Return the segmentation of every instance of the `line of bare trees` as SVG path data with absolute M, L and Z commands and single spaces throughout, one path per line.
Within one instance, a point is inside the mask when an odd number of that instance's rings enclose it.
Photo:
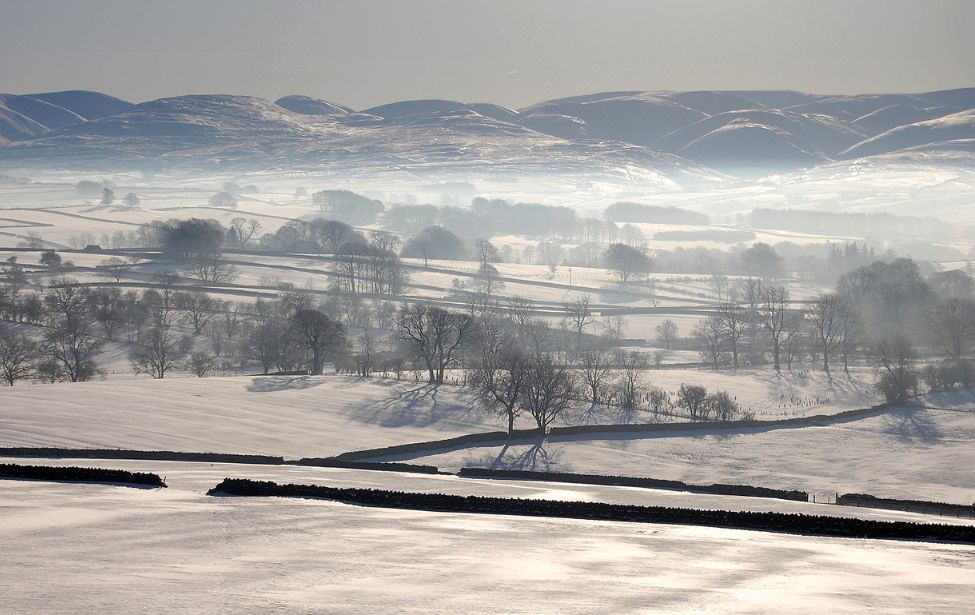
M 788 289 L 752 279 L 744 280 L 725 295 L 730 298 L 715 309 L 714 313 L 696 324 L 692 335 L 704 360 L 716 369 L 725 364 L 737 369 L 745 357 L 749 365 L 764 365 L 770 361 L 776 371 L 804 360 L 817 361 L 828 374 L 839 364 L 847 375 L 852 364 L 862 361 L 878 372 L 879 387 L 890 400 L 902 400 L 912 395 L 923 379 L 933 391 L 971 384 L 973 369 L 967 357 L 975 345 L 975 281 L 961 270 L 935 272 L 925 277 L 916 263 L 904 258 L 875 262 L 842 275 L 835 290 L 818 294 L 798 305 L 790 301 Z M 942 362 L 922 369 L 917 364 L 921 356 Z

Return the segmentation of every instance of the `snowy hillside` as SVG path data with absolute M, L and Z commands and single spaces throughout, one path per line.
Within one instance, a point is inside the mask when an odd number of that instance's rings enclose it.
M 487 172 L 496 174 L 601 175 L 619 182 L 647 184 L 663 192 L 722 180 L 722 173 L 750 175 L 814 168 L 835 160 L 892 154 L 923 147 L 926 152 L 968 150 L 959 140 L 972 138 L 971 114 L 975 104 L 973 89 L 927 93 L 829 96 L 777 91 L 609 92 L 545 101 L 516 111 L 493 104 L 437 100 L 398 101 L 358 111 L 337 103 L 294 94 L 272 102 L 244 96 L 200 95 L 161 99 L 136 105 L 94 92 L 65 92 L 24 96 L 0 95 L 0 164 L 27 169 L 55 170 L 82 167 L 116 171 L 120 168 L 292 170 L 353 169 L 358 173 L 448 174 Z
M 498 429 L 495 418 L 482 410 L 470 395 L 458 389 L 437 390 L 415 383 L 335 377 L 272 376 L 227 378 L 108 381 L 84 383 L 77 386 L 43 385 L 5 389 L 0 414 L 0 446 L 50 446 L 255 453 L 294 456 L 327 456 L 361 448 L 442 438 Z M 40 408 L 45 420 L 37 420 Z

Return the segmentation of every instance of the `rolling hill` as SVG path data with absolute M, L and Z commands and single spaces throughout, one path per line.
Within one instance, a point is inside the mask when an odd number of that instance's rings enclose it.
M 495 173 L 508 174 L 592 175 L 625 182 L 648 182 L 664 190 L 679 190 L 683 185 L 720 182 L 727 174 L 745 176 L 802 170 L 842 161 L 874 156 L 940 154 L 955 160 L 972 152 L 969 140 L 975 136 L 975 88 L 924 93 L 827 96 L 784 91 L 605 92 L 550 100 L 516 110 L 488 103 L 467 103 L 441 99 L 398 101 L 358 111 L 337 103 L 299 95 L 285 96 L 274 102 L 246 96 L 212 95 L 179 96 L 135 104 L 95 92 L 76 91 L 21 95 L 0 95 L 0 165 L 26 169 L 97 168 L 107 170 L 154 167 L 181 171 L 219 168 L 316 170 L 326 168 L 359 173 L 445 174 Z

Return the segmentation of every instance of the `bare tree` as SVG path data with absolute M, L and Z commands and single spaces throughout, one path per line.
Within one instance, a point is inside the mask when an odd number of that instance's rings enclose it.
M 117 257 L 111 257 L 99 263 L 99 268 L 105 269 L 114 279 L 117 285 L 128 269 L 129 265 L 124 259 Z
M 184 313 L 186 321 L 192 326 L 194 335 L 201 335 L 205 327 L 222 307 L 220 300 L 211 298 L 207 293 L 199 291 L 182 291 L 175 294 L 175 306 Z
M 232 339 L 237 336 L 241 329 L 241 322 L 239 317 L 238 308 L 236 305 L 226 307 L 224 312 L 221 324 L 228 339 Z
M 774 367 L 776 372 L 781 372 L 781 352 L 784 333 L 788 325 L 787 313 L 789 298 L 788 290 L 783 286 L 766 286 L 762 288 L 759 306 L 759 312 L 762 322 L 771 342 Z
M 644 275 L 650 272 L 652 263 L 650 257 L 642 250 L 620 243 L 614 243 L 609 246 L 603 257 L 606 268 L 617 276 L 621 284 L 627 284 L 633 276 Z
M 368 377 L 373 373 L 376 345 L 376 341 L 371 333 L 367 329 L 358 337 L 359 345 L 359 351 L 355 354 L 354 361 L 356 374 L 364 377 Z
M 470 383 L 498 414 L 506 418 L 508 434 L 513 434 L 514 420 L 519 412 L 519 407 L 528 379 L 528 356 L 521 348 L 516 339 L 499 319 L 485 319 L 479 323 L 477 341 L 477 355 L 471 373 Z
M 547 349 L 553 342 L 555 336 L 555 332 L 546 320 L 539 318 L 531 318 L 526 327 L 521 334 L 531 341 L 533 351 L 537 353 Z
M 575 392 L 575 380 L 571 371 L 558 365 L 549 354 L 533 354 L 529 361 L 527 372 L 527 381 L 521 405 L 535 420 L 539 431 L 544 433 L 549 425 L 570 406 Z
M 706 414 L 707 410 L 706 402 L 707 398 L 707 393 L 704 387 L 696 385 L 688 385 L 682 384 L 678 391 L 678 406 L 687 410 L 693 420 L 707 418 Z
M 726 275 L 720 274 L 713 274 L 710 278 L 711 287 L 719 301 L 727 301 L 730 297 L 730 283 Z
M 221 325 L 211 320 L 206 329 L 210 337 L 211 343 L 215 356 L 219 357 L 223 354 L 226 337 L 226 333 Z
M 844 371 L 848 376 L 850 359 L 855 355 L 863 336 L 863 328 L 859 310 L 849 301 L 842 301 L 838 316 L 839 320 L 839 329 L 837 335 L 837 344 L 840 350 Z
M 636 408 L 640 392 L 640 383 L 642 370 L 646 368 L 646 359 L 642 352 L 634 351 L 630 352 L 621 351 L 616 354 L 616 362 L 619 368 L 619 377 L 616 384 L 616 401 L 624 412 L 629 413 Z
M 479 239 L 475 241 L 475 250 L 482 266 L 499 260 L 499 253 L 497 248 L 488 239 Z
M 655 330 L 658 342 L 663 343 L 667 350 L 671 350 L 675 341 L 677 340 L 679 332 L 678 327 L 672 320 L 668 319 L 656 326 Z
M 485 262 L 481 264 L 474 279 L 475 288 L 489 297 L 495 293 L 503 290 L 505 283 L 500 273 L 496 267 L 490 263 Z
M 155 379 L 163 379 L 166 374 L 179 370 L 178 353 L 175 337 L 170 328 L 166 326 L 156 326 L 149 330 L 141 347 L 135 351 L 133 359 L 133 371 L 137 374 L 146 374 Z
M 695 324 L 693 331 L 693 335 L 700 343 L 702 347 L 702 353 L 711 363 L 713 369 L 717 370 L 719 361 L 724 347 L 725 339 L 725 329 L 722 320 L 719 316 L 711 315 Z
M 53 316 L 69 319 L 79 319 L 85 314 L 85 297 L 81 289 L 74 280 L 59 278 L 52 281 L 44 298 L 44 303 Z
M 259 318 L 254 325 L 245 336 L 243 342 L 243 348 L 246 356 L 260 363 L 264 374 L 268 374 L 274 367 L 280 364 L 280 358 L 284 351 L 284 347 L 287 343 L 287 328 L 285 324 L 275 318 Z
M 57 319 L 49 326 L 45 334 L 47 345 L 47 353 L 69 381 L 74 382 L 89 380 L 99 373 L 95 358 L 105 343 L 93 333 L 90 323 L 79 314 Z
M 969 299 L 955 298 L 950 298 L 933 306 L 927 313 L 927 320 L 928 328 L 939 346 L 953 359 L 960 359 L 967 351 L 975 337 L 975 302 Z
M 748 320 L 746 312 L 740 304 L 732 302 L 722 304 L 719 308 L 718 313 L 724 333 L 724 337 L 729 344 L 732 354 L 734 370 L 739 367 L 739 351 L 740 341 L 745 334 L 748 326 Z
M 236 266 L 220 259 L 219 255 L 209 254 L 204 254 L 194 259 L 191 265 L 191 270 L 194 275 L 204 282 L 217 283 L 225 283 L 234 281 L 239 276 L 239 272 Z
M 626 318 L 621 314 L 613 314 L 604 316 L 599 323 L 599 326 L 602 330 L 605 337 L 610 340 L 617 341 L 624 339 L 627 322 Z
M 290 338 L 294 344 L 311 354 L 311 374 L 323 374 L 325 360 L 330 357 L 335 357 L 345 344 L 345 330 L 343 325 L 322 312 L 315 310 L 301 310 L 291 316 L 289 331 Z
M 472 318 L 466 314 L 452 313 L 438 307 L 427 306 L 422 304 L 413 304 L 402 307 L 396 316 L 397 335 L 400 340 L 407 344 L 416 358 L 422 361 L 428 372 L 429 383 L 440 384 L 444 382 L 445 372 L 458 358 L 460 349 L 472 331 Z
M 594 322 L 594 314 L 590 308 L 591 298 L 589 295 L 579 295 L 574 298 L 564 300 L 563 305 L 565 312 L 565 322 L 570 328 L 576 332 L 576 349 L 582 349 L 582 339 L 585 328 Z
M 878 388 L 882 391 L 889 402 L 904 402 L 916 393 L 918 382 L 917 374 L 913 366 L 915 351 L 910 341 L 902 335 L 897 335 L 891 338 L 882 340 L 876 345 L 875 365 L 880 374 Z
M 824 371 L 829 372 L 829 352 L 834 346 L 841 329 L 841 315 L 843 308 L 842 301 L 838 295 L 831 293 L 826 293 L 817 296 L 812 299 L 807 310 L 807 317 L 814 327 L 823 355 L 823 361 Z
M 192 353 L 189 362 L 189 368 L 191 372 L 199 378 L 203 378 L 212 375 L 215 368 L 215 362 L 213 357 L 207 352 L 199 351 Z
M 579 354 L 579 365 L 582 376 L 583 385 L 589 392 L 589 398 L 593 406 L 602 402 L 605 394 L 605 390 L 612 370 L 612 355 L 605 348 L 597 346 L 586 346 Z
M 40 355 L 37 343 L 27 335 L 5 329 L 0 331 L 0 372 L 9 385 L 13 387 L 17 380 L 25 379 L 31 374 Z
M 783 350 L 784 350 L 788 369 L 791 373 L 793 363 L 801 360 L 805 349 L 806 336 L 802 329 L 797 323 L 793 323 L 793 326 L 786 332 L 783 343 Z
M 243 246 L 248 245 L 253 237 L 260 228 L 260 223 L 255 219 L 248 220 L 242 217 L 236 217 L 231 220 L 229 229 L 234 239 L 238 245 Z

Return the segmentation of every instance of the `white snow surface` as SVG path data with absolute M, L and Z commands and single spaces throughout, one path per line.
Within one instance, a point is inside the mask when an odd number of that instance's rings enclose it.
M 971 470 L 975 457 L 975 411 L 957 401 L 944 409 L 901 406 L 873 418 L 836 422 L 824 421 L 822 426 L 791 428 L 713 428 L 697 431 L 578 436 L 570 439 L 467 449 L 409 459 L 447 469 L 470 466 L 651 477 L 697 483 L 729 483 L 833 493 L 866 493 L 878 496 L 971 504 L 975 499 L 975 477 Z
M 320 613 L 683 613 L 710 611 L 734 613 L 801 613 L 881 611 L 887 613 L 961 613 L 975 600 L 975 547 L 956 545 L 805 537 L 714 528 L 394 510 L 307 499 L 210 497 L 176 486 L 158 491 L 111 486 L 0 481 L 0 541 L 3 545 L 4 610 L 11 613 L 146 612 L 215 613 L 315 612 Z
M 457 387 L 430 388 L 421 383 L 333 376 L 262 376 L 254 377 L 113 380 L 68 384 L 15 386 L 0 391 L 0 446 L 47 446 L 267 454 L 300 457 L 328 456 L 351 450 L 443 438 L 498 429 L 496 417 L 483 411 L 472 398 Z

